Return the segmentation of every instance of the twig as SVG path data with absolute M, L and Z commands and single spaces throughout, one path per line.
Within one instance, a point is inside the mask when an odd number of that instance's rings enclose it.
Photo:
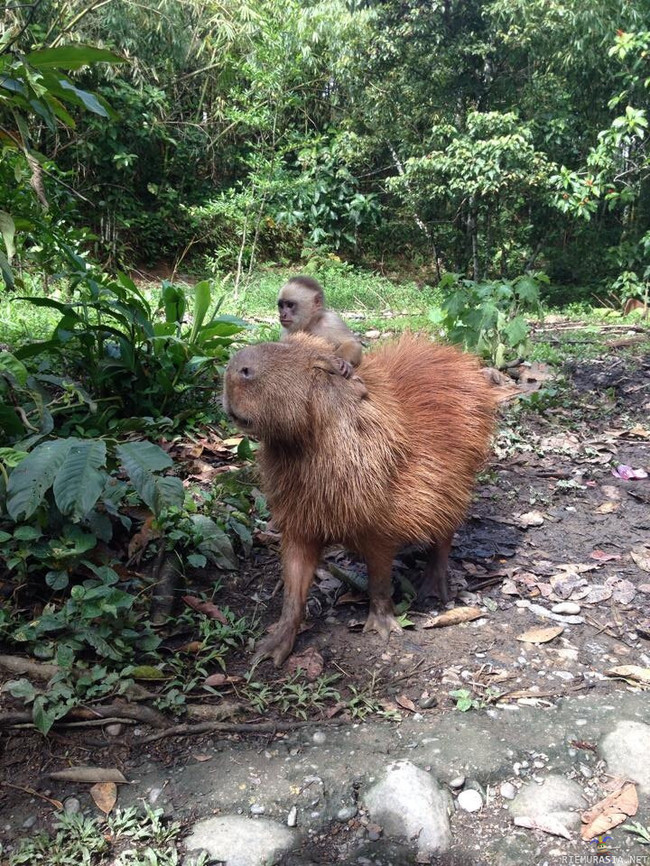
M 272 734 L 312 726 L 335 725 L 350 724 L 348 720 L 342 719 L 309 720 L 299 720 L 288 722 L 267 722 L 258 724 L 211 722 L 191 725 L 185 724 L 178 725 L 137 740 L 136 745 L 145 745 L 170 736 L 189 736 L 216 731 L 224 733 L 237 733 L 257 735 L 262 734 Z
M 0 784 L 6 787 L 21 791 L 31 796 L 37 797 L 46 801 L 59 810 L 63 808 L 63 804 L 59 801 L 51 798 L 41 793 L 30 787 L 25 787 L 13 784 L 3 780 Z

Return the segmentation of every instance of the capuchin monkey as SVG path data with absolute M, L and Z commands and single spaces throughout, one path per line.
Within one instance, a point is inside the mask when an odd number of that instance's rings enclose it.
M 317 280 L 309 276 L 299 275 L 290 279 L 280 290 L 277 302 L 281 327 L 281 341 L 286 340 L 291 333 L 304 332 L 324 339 L 332 346 L 340 368 L 340 373 L 346 378 L 350 378 L 361 361 L 362 355 L 362 346 L 357 336 L 350 330 L 337 313 L 326 308 L 323 288 Z

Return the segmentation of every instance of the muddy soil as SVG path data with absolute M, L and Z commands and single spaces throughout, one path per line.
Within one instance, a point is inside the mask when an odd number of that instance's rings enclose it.
M 470 515 L 454 541 L 450 579 L 457 593 L 456 606 L 478 608 L 477 619 L 443 628 L 429 627 L 439 608 L 407 611 L 411 625 L 387 644 L 374 635 L 360 633 L 367 609 L 362 595 L 326 569 L 329 561 L 363 581 L 363 566 L 343 551 L 329 551 L 314 585 L 306 627 L 297 640 L 295 654 L 316 649 L 326 674 L 336 675 L 339 698 L 325 701 L 322 710 L 306 709 L 310 719 L 346 718 L 353 695 L 365 694 L 375 713 L 364 726 L 375 724 L 401 738 L 399 723 L 380 720 L 382 714 L 405 720 L 422 719 L 431 725 L 448 718 L 481 718 L 490 706 L 514 705 L 541 713 L 564 698 L 588 697 L 610 706 L 640 684 L 607 673 L 623 664 L 650 667 L 650 483 L 638 469 L 650 473 L 650 355 L 635 352 L 571 364 L 552 385 L 553 392 L 505 409 L 493 459 L 481 479 Z M 0 766 L 13 787 L 0 786 L 0 811 L 12 819 L 0 826 L 0 836 L 25 835 L 24 819 L 36 817 L 30 826 L 48 826 L 52 816 L 48 803 L 24 792 L 28 787 L 62 800 L 73 788 L 46 780 L 46 772 L 79 763 L 119 767 L 129 779 L 153 767 L 159 773 L 188 766 L 217 742 L 219 751 L 253 747 L 260 752 L 300 734 L 248 738 L 238 734 L 164 738 L 145 747 L 137 742 L 148 731 L 136 725 L 111 738 L 102 727 L 58 730 L 45 739 L 29 728 L 4 730 Z M 216 602 L 244 615 L 255 605 L 265 627 L 277 618 L 281 601 L 276 546 L 257 546 L 240 573 L 226 580 Z M 315 834 L 300 852 L 288 856 L 287 863 L 334 862 L 343 850 L 332 832 Z M 397 600 L 417 581 L 418 556 L 410 551 L 395 562 Z M 251 663 L 248 649 L 229 661 L 228 675 L 243 675 Z M 450 692 L 463 689 L 475 703 L 472 712 L 461 716 Z M 260 716 L 248 705 L 242 719 L 251 723 L 291 717 L 273 710 Z M 272 684 L 287 675 L 266 665 L 258 667 L 255 679 Z M 201 799 L 185 798 L 184 821 L 204 814 Z M 236 684 L 204 703 L 240 702 Z M 546 642 L 529 642 L 525 633 L 555 627 L 557 634 Z M 494 832 L 508 834 L 508 818 Z M 469 817 L 457 818 L 459 835 Z M 365 760 L 360 742 L 359 764 Z

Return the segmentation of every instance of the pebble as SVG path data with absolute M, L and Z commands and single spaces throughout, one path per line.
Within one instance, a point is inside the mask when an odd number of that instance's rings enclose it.
M 511 800 L 515 797 L 517 792 L 515 787 L 512 783 L 508 782 L 503 782 L 500 787 L 500 792 L 501 796 L 505 799 Z
M 265 807 L 260 804 L 255 803 L 251 805 L 250 810 L 251 814 L 256 815 L 261 815 L 265 813 Z
M 106 734 L 112 737 L 116 737 L 120 735 L 123 729 L 123 725 L 118 723 L 113 723 L 115 724 L 110 724 L 106 726 L 105 730 Z
M 367 827 L 368 837 L 370 841 L 378 841 L 381 836 L 382 829 L 379 825 L 371 823 Z
M 294 804 L 290 810 L 287 817 L 287 827 L 295 827 L 297 824 L 297 808 Z
M 587 766 L 583 764 L 580 764 L 579 769 L 584 778 L 589 779 L 593 777 L 593 771 Z
M 438 700 L 436 696 L 430 695 L 426 697 L 421 697 L 418 702 L 422 709 L 426 709 L 431 708 L 437 706 Z
M 36 824 L 37 818 L 35 815 L 31 815 L 21 824 L 22 828 L 28 830 L 32 828 Z
M 357 807 L 354 805 L 353 805 L 340 808 L 336 814 L 336 819 L 340 822 L 346 822 L 353 818 L 357 815 L 358 811 Z
M 149 803 L 152 805 L 156 804 L 162 793 L 163 789 L 159 787 L 154 787 L 149 791 L 148 798 Z
M 457 798 L 459 807 L 465 811 L 471 813 L 479 811 L 483 805 L 483 801 L 479 792 L 472 789 L 461 791 Z
M 456 777 L 450 781 L 450 787 L 456 789 L 461 788 L 465 783 L 465 777 L 461 775 L 461 776 Z
M 560 614 L 578 615 L 581 611 L 581 606 L 575 602 L 566 601 L 555 604 L 551 609 L 553 613 Z
M 324 745 L 327 740 L 326 734 L 322 731 L 315 731 L 312 737 L 312 741 L 317 745 Z
M 65 814 L 75 814 L 79 813 L 81 809 L 81 805 L 79 799 L 75 797 L 67 797 L 63 804 Z

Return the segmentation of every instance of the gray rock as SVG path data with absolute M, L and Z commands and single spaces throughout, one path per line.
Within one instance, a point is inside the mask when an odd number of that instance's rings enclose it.
M 115 737 L 119 736 L 122 732 L 123 728 L 123 725 L 119 723 L 113 723 L 115 724 L 110 724 L 106 726 L 105 731 L 108 736 Z
M 358 811 L 357 807 L 354 805 L 343 807 L 336 812 L 336 819 L 341 822 L 346 822 L 356 816 Z
M 576 615 L 581 612 L 581 608 L 579 604 L 575 602 L 563 601 L 552 606 L 551 611 L 558 614 L 563 614 Z
M 37 815 L 30 815 L 24 820 L 22 824 L 22 828 L 28 830 L 34 827 L 37 822 Z
M 586 801 L 582 788 L 576 783 L 561 776 L 547 776 L 542 785 L 532 784 L 525 785 L 517 795 L 510 806 L 510 810 L 513 817 L 523 817 L 542 819 L 548 817 L 560 823 L 567 829 L 577 826 L 580 822 L 580 811 L 586 807 Z
M 626 778 L 637 783 L 645 795 L 650 794 L 650 726 L 640 722 L 625 720 L 618 722 L 613 731 L 604 738 L 599 748 L 599 752 L 606 762 L 609 772 L 614 775 Z
M 457 776 L 449 782 L 450 787 L 455 789 L 463 787 L 465 783 L 465 776 Z
M 297 808 L 294 804 L 290 810 L 287 817 L 287 827 L 295 827 L 297 824 Z
M 319 730 L 314 732 L 312 736 L 312 741 L 317 745 L 322 745 L 326 743 L 327 737 L 325 732 Z
M 64 812 L 67 814 L 78 814 L 81 810 L 81 805 L 79 799 L 75 797 L 69 797 L 65 799 L 63 804 Z
M 517 790 L 512 783 L 508 782 L 503 782 L 500 787 L 500 793 L 503 798 L 508 800 L 512 800 L 516 797 Z
M 265 813 L 265 808 L 262 804 L 255 803 L 250 806 L 250 811 L 252 815 L 261 815 Z
M 483 801 L 481 795 L 477 790 L 472 789 L 468 789 L 460 792 L 457 799 L 459 807 L 463 810 L 470 813 L 480 811 L 483 805 Z
M 194 825 L 192 832 L 185 840 L 185 846 L 188 851 L 199 848 L 207 850 L 212 858 L 223 862 L 228 866 L 268 866 L 277 862 L 283 854 L 293 846 L 294 836 L 291 830 L 268 819 L 261 818 L 254 821 L 244 817 L 232 815 L 209 818 Z
M 449 818 L 451 799 L 434 778 L 408 761 L 396 761 L 387 766 L 382 779 L 365 794 L 364 803 L 373 821 L 381 825 L 385 834 L 414 840 L 420 855 L 438 854 L 447 851 L 451 844 L 451 834 Z

